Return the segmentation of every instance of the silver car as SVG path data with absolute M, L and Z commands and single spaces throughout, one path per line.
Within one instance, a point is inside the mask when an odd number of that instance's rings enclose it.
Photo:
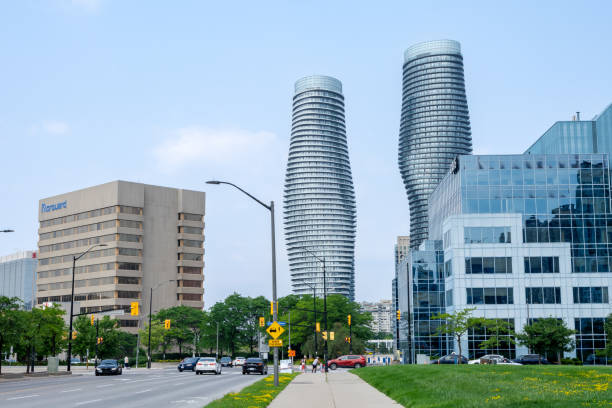
M 199 358 L 194 370 L 196 375 L 207 373 L 213 373 L 216 375 L 221 375 L 221 365 L 215 358 L 209 357 Z

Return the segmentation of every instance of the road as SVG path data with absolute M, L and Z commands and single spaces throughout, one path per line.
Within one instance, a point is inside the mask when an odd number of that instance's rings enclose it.
M 110 407 L 163 407 L 178 408 L 182 407 L 199 408 L 229 392 L 235 392 L 263 377 L 258 375 L 243 376 L 240 368 L 224 368 L 221 375 L 196 375 L 192 372 L 179 373 L 175 368 L 166 368 L 162 369 L 125 369 L 122 376 L 94 376 L 93 372 L 81 375 L 42 378 L 0 382 L 0 407 L 15 408 L 52 407 L 82 407 L 87 408 Z

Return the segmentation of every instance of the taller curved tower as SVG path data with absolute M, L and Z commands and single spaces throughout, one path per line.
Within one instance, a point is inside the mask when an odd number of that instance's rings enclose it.
M 293 291 L 296 294 L 313 294 L 313 287 L 318 297 L 323 295 L 323 277 L 322 262 L 316 258 L 325 259 L 327 294 L 343 294 L 354 301 L 355 198 L 348 153 L 344 113 L 344 100 L 341 81 L 327 76 L 309 76 L 296 81 L 293 105 L 292 130 L 285 185 L 284 202 L 284 225 Z
M 421 242 L 428 238 L 428 197 L 449 169 L 451 162 L 457 155 L 470 154 L 472 150 L 470 123 L 464 81 L 463 60 L 459 43 L 452 40 L 438 40 L 413 45 L 405 51 L 403 70 L 403 89 L 402 108 L 399 139 L 399 167 L 408 196 L 410 211 L 410 243 L 412 248 L 418 248 Z

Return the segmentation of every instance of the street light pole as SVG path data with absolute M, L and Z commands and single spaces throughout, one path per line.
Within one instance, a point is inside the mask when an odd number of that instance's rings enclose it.
M 150 369 L 151 367 L 152 360 L 151 349 L 151 335 L 152 313 L 153 290 L 159 288 L 163 284 L 177 281 L 173 279 L 172 280 L 164 281 L 159 283 L 154 287 L 150 288 L 149 320 L 148 335 L 148 347 L 147 368 Z
M 272 299 L 274 307 L 273 308 L 273 321 L 278 321 L 277 304 L 276 266 L 275 234 L 274 207 L 274 201 L 271 201 L 269 205 L 263 202 L 236 185 L 232 183 L 222 181 L 212 180 L 205 183 L 215 185 L 224 184 L 229 185 L 237 189 L 270 211 L 271 227 L 271 245 L 272 267 Z M 274 386 L 279 386 L 279 358 L 278 347 L 274 347 Z
M 310 287 L 313 291 L 313 300 L 314 320 L 313 330 L 314 334 L 314 347 L 315 355 L 317 352 L 317 334 L 316 325 L 317 321 L 316 314 L 316 286 L 309 284 L 305 282 L 303 283 Z
M 219 322 L 216 322 L 217 329 L 216 332 L 216 358 L 218 361 L 219 349 Z
M 328 328 L 327 309 L 326 296 L 326 266 L 325 257 L 321 258 L 311 251 L 301 246 L 300 249 L 308 253 L 318 260 L 322 263 L 323 275 L 323 282 L 324 314 L 324 318 L 325 332 L 327 333 L 326 338 L 324 342 L 324 356 L 323 356 L 325 363 L 325 372 L 328 372 L 327 356 L 328 346 L 328 339 L 329 335 Z
M 72 345 L 73 318 L 74 291 L 75 283 L 75 267 L 76 261 L 82 257 L 95 247 L 104 247 L 108 244 L 96 244 L 91 246 L 84 252 L 77 256 L 73 256 L 72 274 L 71 293 L 70 306 L 69 329 L 69 333 L 68 338 L 69 342 L 68 344 L 67 367 L 67 371 L 70 372 L 71 371 Z

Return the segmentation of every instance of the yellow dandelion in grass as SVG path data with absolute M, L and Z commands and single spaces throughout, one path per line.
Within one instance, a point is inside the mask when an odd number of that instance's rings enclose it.
M 501 395 L 495 395 L 497 396 L 493 396 L 492 395 L 491 400 L 497 400 L 501 398 Z

